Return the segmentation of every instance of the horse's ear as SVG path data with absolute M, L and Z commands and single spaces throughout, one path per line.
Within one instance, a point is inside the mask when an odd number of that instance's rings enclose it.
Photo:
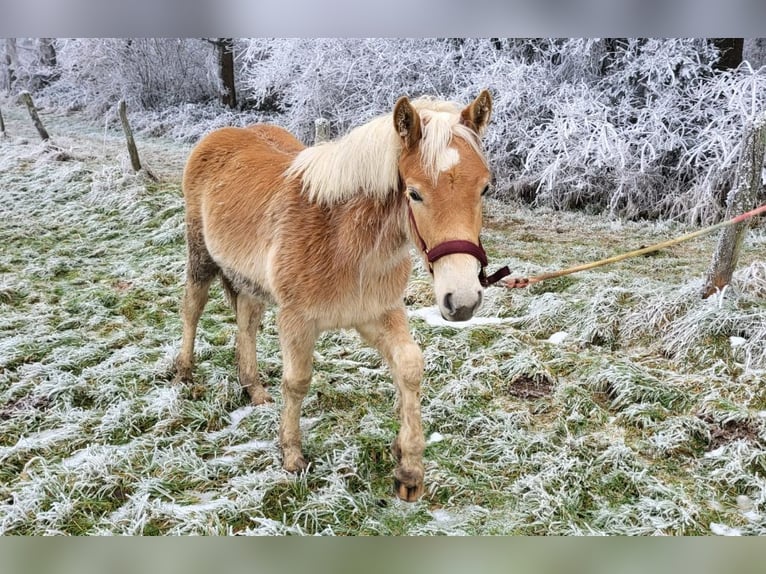
M 481 135 L 485 131 L 490 119 L 492 108 L 492 98 L 488 90 L 484 89 L 476 99 L 461 112 L 461 123 L 469 127 Z
M 419 115 L 409 101 L 407 97 L 403 96 L 397 102 L 394 108 L 393 116 L 394 126 L 397 132 L 400 136 L 406 149 L 413 149 L 417 144 L 422 136 L 420 119 Z

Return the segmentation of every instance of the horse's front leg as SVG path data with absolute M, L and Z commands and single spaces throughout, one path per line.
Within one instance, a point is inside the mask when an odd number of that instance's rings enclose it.
M 388 312 L 377 320 L 356 327 L 364 340 L 379 350 L 391 370 L 398 393 L 401 424 L 400 431 L 392 446 L 393 453 L 398 462 L 395 472 L 395 492 L 399 498 L 412 502 L 420 498 L 423 492 L 424 468 L 422 459 L 425 446 L 421 418 L 420 394 L 423 371 L 423 354 L 409 332 L 405 309 L 403 307 Z
M 281 415 L 279 437 L 283 460 L 283 467 L 290 472 L 299 472 L 306 469 L 307 465 L 301 450 L 300 415 L 303 400 L 309 389 L 313 364 L 313 353 L 317 332 L 313 323 L 307 321 L 300 315 L 280 310 L 278 321 L 280 343 L 283 361 L 282 393 L 283 397 L 283 406 Z

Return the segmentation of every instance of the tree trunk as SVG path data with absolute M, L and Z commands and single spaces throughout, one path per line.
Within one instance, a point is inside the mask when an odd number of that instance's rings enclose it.
M 39 117 L 31 96 L 29 92 L 24 91 L 19 96 L 20 98 L 26 106 L 37 131 L 43 141 L 46 142 L 51 138 L 48 133 Z
M 751 126 L 746 127 L 736 171 L 736 181 L 727 198 L 726 219 L 731 219 L 754 208 L 762 185 L 761 177 L 766 147 L 766 114 L 762 114 Z M 702 292 L 702 298 L 707 298 L 730 283 L 750 220 L 724 228 L 721 232 Z
M 16 44 L 16 38 L 6 38 L 5 43 L 5 63 L 4 61 L 8 82 L 7 89 L 7 93 L 11 94 L 17 79 L 18 65 L 18 60 Z
M 5 126 L 1 110 L 0 111 L 0 135 L 1 139 L 6 137 L 6 133 Z
M 221 94 L 221 103 L 234 110 L 237 105 L 235 85 L 234 60 L 234 42 L 232 38 L 221 38 L 216 43 L 219 59 L 220 77 L 224 90 Z
M 714 64 L 714 68 L 718 70 L 725 70 L 737 68 L 743 62 L 743 56 L 744 38 L 713 38 L 712 43 L 720 50 L 720 56 L 718 61 Z
M 38 55 L 40 64 L 47 68 L 54 68 L 57 64 L 57 58 L 54 43 L 54 39 L 50 38 L 38 38 Z

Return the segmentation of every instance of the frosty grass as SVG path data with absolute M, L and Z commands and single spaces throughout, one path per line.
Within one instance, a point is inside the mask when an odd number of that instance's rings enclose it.
M 685 534 L 766 535 L 766 237 L 762 226 L 750 231 L 733 286 L 703 302 L 698 294 L 715 240 L 714 236 L 620 264 L 518 290 L 489 289 L 477 320 L 468 325 L 444 325 L 434 317 L 430 279 L 418 261 L 406 295 L 414 335 L 425 351 L 426 367 L 422 401 L 425 436 L 426 493 L 418 504 L 401 503 L 392 496 L 393 461 L 389 449 L 398 427 L 393 386 L 381 359 L 348 330 L 324 334 L 317 345 L 314 380 L 303 410 L 304 449 L 312 462 L 309 472 L 297 477 L 282 471 L 277 446 L 281 367 L 273 310 L 268 312 L 258 339 L 261 372 L 277 402 L 252 408 L 236 381 L 233 316 L 216 285 L 199 329 L 195 385 L 173 385 L 171 365 L 180 343 L 179 303 L 182 292 L 185 250 L 180 175 L 189 146 L 158 139 L 139 139 L 143 159 L 163 180 L 156 185 L 130 172 L 120 133 L 89 126 L 72 116 L 43 116 L 56 144 L 72 157 L 59 162 L 55 151 L 38 143 L 20 107 L 3 106 L 9 136 L 0 145 L 0 534 Z M 581 263 L 672 237 L 688 230 L 672 222 L 634 223 L 543 209 L 533 210 L 488 200 L 484 238 L 492 267 L 509 264 L 518 277 Z

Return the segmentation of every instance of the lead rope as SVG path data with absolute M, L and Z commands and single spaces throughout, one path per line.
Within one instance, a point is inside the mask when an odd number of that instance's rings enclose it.
M 514 278 L 501 282 L 500 285 L 509 288 L 524 288 L 536 283 L 546 280 L 560 277 L 614 263 L 630 258 L 654 252 L 695 238 L 725 227 L 740 223 L 756 215 L 766 212 L 766 204 L 742 214 L 734 218 L 682 236 L 646 247 L 597 261 L 572 267 L 562 270 L 546 273 L 532 277 Z

